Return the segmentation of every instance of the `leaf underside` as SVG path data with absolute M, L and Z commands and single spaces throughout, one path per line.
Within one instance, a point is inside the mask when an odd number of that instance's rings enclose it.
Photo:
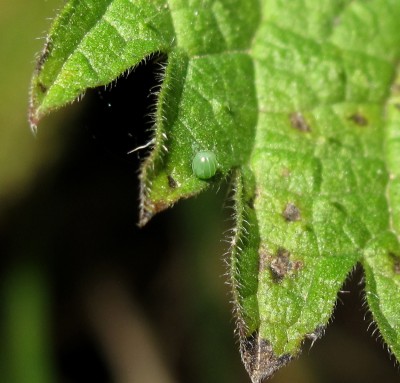
M 400 248 L 399 244 L 400 222 L 400 44 L 400 4 L 399 0 L 341 1 L 225 0 L 135 0 L 70 0 L 55 21 L 37 65 L 32 83 L 30 121 L 33 129 L 45 114 L 76 99 L 88 88 L 107 84 L 154 53 L 163 52 L 168 58 L 154 116 L 154 148 L 141 169 L 141 224 L 145 223 L 156 213 L 229 177 L 234 181 L 235 226 L 232 231 L 230 273 L 240 347 L 245 366 L 254 382 L 259 382 L 297 355 L 304 339 L 320 337 L 330 318 L 338 291 L 349 273 L 359 261 L 363 265 L 366 277 L 366 299 L 385 342 L 396 357 L 400 358 Z M 218 172 L 211 180 L 200 180 L 193 175 L 190 163 L 198 151 L 213 151 L 218 159 Z

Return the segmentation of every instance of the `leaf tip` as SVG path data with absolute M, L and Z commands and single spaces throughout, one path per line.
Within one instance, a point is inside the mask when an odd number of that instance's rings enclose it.
M 253 383 L 260 383 L 272 376 L 275 372 L 293 359 L 293 356 L 289 354 L 284 354 L 278 357 L 274 354 L 272 346 L 270 342 L 261 338 L 257 333 L 243 340 L 242 339 L 240 348 L 243 362 L 247 371 L 248 372 Z
M 153 216 L 162 211 L 167 209 L 170 205 L 168 203 L 160 201 L 155 202 L 151 200 L 145 195 L 142 194 L 141 198 L 139 217 L 139 221 L 138 225 L 139 227 L 143 227 L 151 220 Z

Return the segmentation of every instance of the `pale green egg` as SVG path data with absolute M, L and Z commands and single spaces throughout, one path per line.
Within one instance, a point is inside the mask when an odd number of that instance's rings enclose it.
M 208 151 L 201 151 L 197 153 L 193 159 L 192 166 L 193 173 L 197 178 L 205 180 L 212 178 L 216 173 L 218 168 L 218 164 L 217 159 L 215 153 Z

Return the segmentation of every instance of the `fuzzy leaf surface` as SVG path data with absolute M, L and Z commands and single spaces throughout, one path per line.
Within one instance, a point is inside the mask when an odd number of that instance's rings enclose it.
M 247 205 L 236 201 L 238 226 L 242 228 L 233 240 L 232 271 L 239 315 L 238 331 L 242 339 L 241 350 L 247 368 L 255 383 L 270 375 L 297 354 L 305 338 L 315 339 L 321 336 L 333 309 L 337 294 L 347 275 L 357 262 L 363 262 L 366 272 L 367 297 L 374 319 L 391 351 L 399 358 L 399 219 L 399 121 L 398 82 L 395 77 L 399 54 L 399 37 L 395 20 L 400 14 L 400 4 L 394 1 L 352 2 L 321 2 L 318 8 L 305 0 L 299 5 L 283 6 L 283 2 L 267 1 L 264 5 L 264 19 L 253 40 L 252 55 L 255 68 L 259 111 L 254 148 L 249 163 L 252 178 L 251 182 L 241 181 L 237 183 L 237 193 L 248 196 Z M 258 239 L 248 239 L 249 227 L 258 227 Z M 254 194 L 247 192 L 243 185 L 255 184 Z
M 32 82 L 30 121 L 33 127 L 50 111 L 74 100 L 88 88 L 106 84 L 154 53 L 165 53 L 168 59 L 154 115 L 155 123 L 153 150 L 142 166 L 141 224 L 145 223 L 156 213 L 174 204 L 177 200 L 191 196 L 233 174 L 235 189 L 235 226 L 232 239 L 230 272 L 243 360 L 253 382 L 259 382 L 297 355 L 305 338 L 318 339 L 329 321 L 340 287 L 356 263 L 361 262 L 365 268 L 367 298 L 375 321 L 391 351 L 399 358 L 399 313 L 400 135 L 399 79 L 396 70 L 400 56 L 400 2 L 396 0 L 351 1 L 215 0 L 70 0 L 54 23 Z M 192 173 L 192 159 L 198 151 L 214 151 L 218 162 L 218 173 L 210 180 L 199 180 Z

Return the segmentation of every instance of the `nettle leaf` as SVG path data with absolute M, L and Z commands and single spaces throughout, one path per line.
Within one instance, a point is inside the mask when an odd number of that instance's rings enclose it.
M 359 261 L 365 269 L 367 301 L 385 342 L 396 357 L 400 357 L 400 171 L 400 77 L 398 69 L 400 54 L 400 2 L 396 0 L 325 0 L 321 1 L 239 0 L 70 0 L 54 23 L 33 77 L 30 116 L 32 128 L 45 115 L 82 95 L 87 88 L 107 84 L 154 53 L 165 53 L 168 59 L 156 107 L 153 149 L 141 168 L 142 195 L 140 224 L 144 224 L 156 213 L 230 176 L 234 184 L 235 224 L 232 237 L 230 272 L 242 359 L 254 383 L 259 382 L 297 355 L 305 339 L 320 337 L 330 318 L 338 291 L 349 273 Z M 200 152 L 205 152 L 213 168 L 205 168 L 198 160 Z

